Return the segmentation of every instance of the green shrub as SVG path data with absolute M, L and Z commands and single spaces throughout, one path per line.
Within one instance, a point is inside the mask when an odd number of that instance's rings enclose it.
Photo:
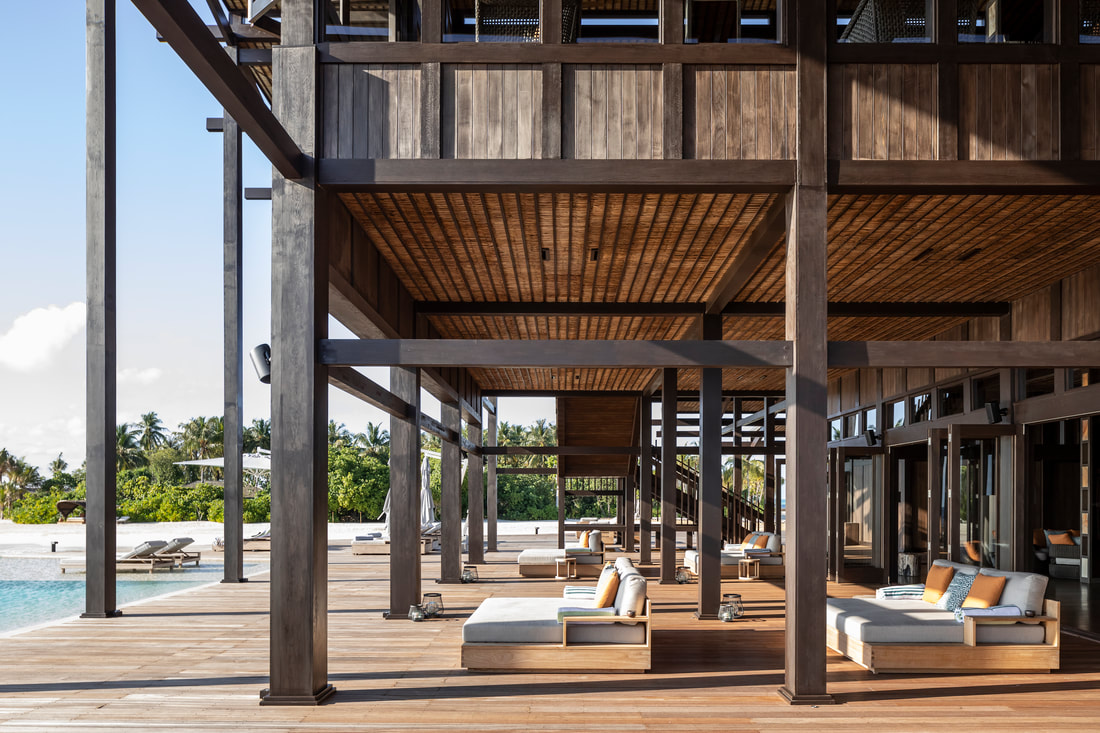
M 243 504 L 243 521 L 246 523 L 259 523 L 270 522 L 271 501 L 269 491 L 264 491 L 251 498 L 245 498 Z
M 57 490 L 29 492 L 14 504 L 10 516 L 15 523 L 24 524 L 46 524 L 58 522 L 60 515 L 56 507 L 59 501 L 73 498 L 71 492 L 65 492 Z

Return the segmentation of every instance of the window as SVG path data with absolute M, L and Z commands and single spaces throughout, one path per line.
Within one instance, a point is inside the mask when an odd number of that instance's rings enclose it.
M 975 409 L 984 409 L 984 405 L 990 402 L 1001 402 L 1000 385 L 1000 377 L 997 373 L 986 377 L 978 378 L 973 381 L 973 386 L 972 403 Z
M 579 22 L 576 43 L 656 43 L 660 41 L 659 22 L 659 3 L 655 0 L 641 0 L 637 3 L 623 4 L 610 4 L 595 0 L 586 0 L 580 3 Z M 564 9 L 567 0 L 562 0 Z
M 928 4 L 923 0 L 876 0 L 869 2 L 857 0 L 837 0 L 837 36 L 840 43 L 928 43 L 931 39 L 928 18 Z
M 1100 8 L 1094 0 L 1079 0 L 1080 4 L 1080 19 L 1081 23 L 1079 39 L 1079 43 L 1100 43 Z
M 891 428 L 903 427 L 905 423 L 905 404 L 904 400 L 899 400 L 894 402 L 888 403 L 885 407 L 886 427 Z
M 958 41 L 964 43 L 1043 43 L 1046 39 L 1044 3 L 1033 0 L 961 0 L 958 4 Z
M 864 430 L 872 429 L 878 431 L 877 408 L 871 408 L 864 411 L 863 416 L 863 424 Z
M 860 434 L 859 425 L 859 414 L 852 414 L 844 417 L 844 438 L 852 438 L 857 436 Z
M 830 440 L 833 441 L 841 440 L 843 437 L 842 431 L 843 427 L 843 422 L 841 418 L 837 418 L 830 420 Z
M 1093 369 L 1086 368 L 1082 369 L 1073 369 L 1070 376 L 1070 387 L 1075 388 L 1100 384 L 1100 369 Z
M 950 415 L 961 414 L 963 411 L 963 388 L 961 384 L 941 388 L 938 392 L 939 398 L 939 406 L 938 415 L 942 417 Z
M 1025 399 L 1054 393 L 1055 379 L 1053 369 L 1025 369 L 1023 372 L 1023 394 Z
M 350 3 L 337 0 L 326 0 L 326 12 L 325 39 L 331 42 L 386 42 L 390 40 L 389 3 L 373 2 Z M 408 0 L 398 0 L 396 21 L 394 29 L 397 41 L 419 41 L 421 21 L 419 3 Z
M 737 0 L 685 0 L 685 43 L 774 43 L 780 40 L 776 9 L 761 9 L 757 10 L 743 9 L 744 3 Z
M 912 422 L 915 423 L 924 422 L 930 420 L 933 416 L 931 395 L 927 393 L 915 395 L 911 398 Z

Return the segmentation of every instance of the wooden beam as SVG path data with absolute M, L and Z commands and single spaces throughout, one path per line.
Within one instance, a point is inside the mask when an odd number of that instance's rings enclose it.
M 784 196 L 777 196 L 771 204 L 760 216 L 760 223 L 753 231 L 745 245 L 738 253 L 713 291 L 706 304 L 707 314 L 721 313 L 740 292 L 767 258 L 776 248 L 785 234 L 786 222 L 786 205 Z
M 468 536 L 468 562 L 475 564 L 485 563 L 484 530 L 485 506 L 484 474 L 480 455 L 470 457 L 468 464 L 468 482 L 467 486 L 468 506 L 467 524 Z M 467 433 L 472 444 L 482 450 L 482 427 L 467 423 Z
M 991 194 L 1004 193 L 1035 194 L 1070 193 L 1094 193 L 1100 190 L 1100 161 L 975 161 L 965 160 L 943 161 L 830 161 L 829 193 L 883 193 Z
M 652 563 L 652 508 L 654 483 L 653 478 L 653 456 L 652 411 L 651 395 L 647 393 L 639 401 L 639 444 L 640 448 L 639 463 L 639 561 L 642 566 Z
M 465 160 L 349 159 L 326 158 L 319 162 L 319 177 L 322 185 L 341 191 L 365 191 L 375 189 L 442 192 L 476 189 L 480 192 L 568 192 L 613 190 L 620 192 L 718 191 L 725 192 L 782 192 L 793 184 L 794 161 L 746 160 L 734 161 L 680 160 Z
M 427 62 L 478 64 L 482 63 L 561 64 L 660 64 L 664 63 L 792 66 L 795 62 L 794 50 L 777 44 L 673 44 L 627 43 L 602 44 L 504 43 L 384 44 L 373 42 L 335 42 L 318 44 L 322 63 L 412 63 L 417 64 Z
M 221 37 L 225 39 L 227 46 L 232 47 L 237 45 L 237 39 L 233 35 L 229 20 L 224 13 L 221 0 L 207 0 L 207 4 L 210 10 Z
M 392 393 L 364 375 L 348 367 L 330 367 L 328 374 L 329 383 L 381 410 L 390 416 L 406 420 L 412 416 L 410 405 L 402 400 Z
M 828 364 L 830 368 L 884 368 L 888 367 L 979 368 L 1078 368 L 1083 364 L 1100 364 L 1100 341 L 1025 342 L 1019 341 L 989 342 L 961 341 L 869 341 L 865 342 L 828 342 Z
M 554 302 L 469 302 L 423 301 L 416 304 L 417 313 L 424 316 L 443 315 L 459 315 L 527 317 L 562 316 L 661 316 L 698 316 L 703 314 L 705 307 L 702 303 L 685 302 L 677 303 L 662 303 Z
M 660 485 L 661 503 L 660 538 L 660 583 L 665 584 L 675 583 L 676 553 L 676 511 L 677 447 L 675 439 L 664 438 L 661 444 L 661 481 Z M 663 433 L 667 436 L 675 435 L 677 380 L 678 375 L 676 368 L 664 368 L 663 379 L 661 424 Z
M 403 340 L 361 339 L 326 339 L 319 343 L 320 362 L 332 366 L 391 366 L 492 368 L 503 367 L 631 367 L 635 368 L 656 367 L 739 367 L 780 368 L 789 365 L 791 360 L 790 343 L 781 341 L 730 341 L 554 340 L 409 339 Z
M 639 447 L 620 446 L 486 446 L 481 448 L 482 453 L 487 456 L 516 455 L 549 456 L 600 456 L 623 455 L 639 455 Z
M 243 266 L 242 136 L 240 128 L 227 111 L 224 116 L 223 155 L 223 394 L 224 404 L 223 420 L 224 450 L 224 530 L 223 583 L 238 583 L 246 580 L 243 570 Z M 211 5 L 220 5 L 216 0 L 211 0 Z M 229 50 L 231 56 L 237 52 L 234 48 Z
M 696 617 L 700 619 L 716 619 L 721 591 L 721 560 L 723 508 L 722 503 L 723 488 L 722 484 L 721 421 L 723 410 L 721 392 L 722 372 L 716 369 L 704 369 L 701 376 L 700 401 L 700 457 L 699 461 L 700 485 L 696 518 L 699 530 L 699 582 Z
M 390 426 L 390 479 L 388 520 L 390 535 L 390 581 L 389 618 L 406 618 L 411 605 L 420 603 L 421 595 L 421 581 L 420 458 L 420 422 L 391 417 Z M 412 406 L 416 415 L 420 414 L 420 385 L 419 370 L 392 366 L 390 380 L 391 388 L 396 396 Z
M 998 317 L 1011 313 L 1011 303 L 1005 302 L 897 302 L 831 302 L 826 305 L 829 317 L 906 318 L 927 317 L 931 318 L 954 317 L 976 318 L 981 317 Z M 785 314 L 785 302 L 731 302 L 721 311 L 724 316 L 759 317 L 769 316 L 780 317 Z
M 663 105 L 663 131 L 662 138 L 664 160 L 675 160 L 683 158 L 683 109 L 684 105 L 683 84 L 683 63 L 664 63 L 662 67 Z M 663 6 L 676 0 L 662 0 Z M 680 26 L 682 36 L 682 22 Z
M 85 618 L 106 618 L 120 615 L 116 597 L 116 404 L 117 393 L 116 296 L 116 10 L 114 0 L 86 0 L 86 353 L 86 485 L 87 489 L 86 526 Z
M 258 90 L 229 58 L 189 3 L 166 0 L 133 0 L 134 4 L 216 99 L 237 122 L 280 173 L 289 180 L 301 179 L 305 174 L 305 165 L 302 151 L 265 103 Z
M 560 46 L 563 39 L 563 23 L 562 0 L 543 0 L 540 4 L 539 27 L 539 38 L 542 45 Z
M 557 473 L 557 467 L 498 467 L 497 470 L 498 475 L 553 475 Z
M 542 68 L 542 156 L 543 160 L 560 160 L 562 156 L 562 98 L 562 88 L 563 80 L 561 63 L 543 63 Z M 548 46 L 552 49 L 561 49 L 561 44 Z
M 440 583 L 461 583 L 461 533 L 461 459 L 459 445 L 452 443 L 444 443 L 441 448 L 441 522 L 442 526 L 440 572 Z M 450 403 L 441 403 L 441 416 L 444 427 L 450 430 L 461 431 L 461 414 L 457 405 Z
M 441 139 L 442 123 L 441 110 L 442 78 L 441 65 L 437 62 L 428 62 L 421 65 L 420 102 L 420 133 L 421 141 L 420 158 L 432 160 L 439 159 L 441 152 Z M 438 0 L 429 0 L 434 11 L 438 14 L 441 8 Z M 425 5 L 425 13 L 429 9 Z
M 487 521 L 486 540 L 487 552 L 497 552 L 497 545 L 498 500 L 497 473 L 497 456 L 486 453 L 486 515 Z M 495 400 L 492 400 L 492 409 L 488 411 L 485 423 L 486 431 L 486 449 L 497 446 L 497 418 Z

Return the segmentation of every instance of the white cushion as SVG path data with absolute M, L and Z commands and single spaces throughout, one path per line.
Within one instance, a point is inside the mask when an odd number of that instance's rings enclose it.
M 1026 611 L 1030 610 L 1037 614 L 1041 614 L 1046 587 L 1049 580 L 1048 576 L 1031 573 L 1006 571 L 990 568 L 982 568 L 980 574 L 996 577 L 1006 577 L 1006 583 L 998 603 L 1000 605 L 1014 605 Z
M 564 606 L 589 607 L 593 602 L 574 597 L 566 601 L 560 598 L 494 598 L 485 599 L 463 625 L 462 633 L 464 642 L 516 644 L 531 643 L 561 644 L 562 638 L 562 625 L 557 620 L 558 609 Z M 641 626 L 616 623 L 570 624 L 569 643 L 645 643 L 645 628 Z
M 872 643 L 963 643 L 963 627 L 955 621 L 954 613 L 917 600 L 879 600 L 871 598 L 834 599 L 827 600 L 826 623 L 840 632 L 856 640 Z M 978 625 L 977 638 L 978 643 L 1035 644 L 1044 642 L 1044 628 L 1037 624 Z

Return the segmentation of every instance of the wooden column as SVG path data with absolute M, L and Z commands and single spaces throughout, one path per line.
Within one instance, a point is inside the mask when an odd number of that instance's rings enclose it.
M 419 603 L 421 598 L 420 443 L 420 371 L 415 368 L 391 367 L 390 380 L 390 391 L 410 406 L 413 417 L 404 419 L 391 416 L 390 441 L 390 512 L 388 517 L 390 530 L 390 591 L 389 618 L 406 618 L 410 605 Z
M 946 533 L 946 555 L 948 560 L 955 562 L 960 562 L 960 530 L 959 521 L 960 517 L 961 471 L 961 436 L 957 425 L 950 425 L 947 431 L 947 498 L 945 506 L 944 529 Z
M 769 451 L 775 447 L 776 435 L 774 417 L 770 411 L 774 401 L 770 398 L 764 398 L 764 423 L 765 447 L 770 450 L 763 455 L 764 465 L 764 532 L 775 532 L 777 527 L 776 514 L 777 503 L 776 499 L 777 487 L 775 464 L 775 455 Z
M 959 156 L 959 138 L 958 134 L 960 101 L 959 96 L 958 63 L 954 62 L 940 61 L 937 65 L 938 118 L 937 147 L 937 160 L 957 160 Z M 957 0 L 934 0 L 934 22 L 935 34 L 933 40 L 941 47 L 953 47 L 958 45 Z
M 461 508 L 461 445 L 457 442 L 443 441 L 441 448 L 441 522 L 442 526 L 440 583 L 459 583 L 461 578 L 462 553 L 461 544 L 461 525 L 462 521 Z M 445 429 L 461 434 L 461 412 L 458 404 L 441 403 L 441 421 Z
M 560 473 L 560 460 L 559 463 L 559 472 L 557 476 L 557 512 L 558 516 L 557 531 L 557 549 L 564 549 L 565 545 L 565 532 L 564 528 L 565 520 L 565 479 Z
M 675 583 L 676 553 L 676 521 L 677 429 L 676 421 L 677 409 L 677 369 L 667 367 L 663 372 L 661 430 L 661 464 L 662 470 L 661 485 L 660 580 L 662 584 Z
M 243 570 L 243 315 L 242 294 L 243 290 L 242 257 L 243 223 L 242 138 L 240 126 L 225 110 L 223 116 L 223 273 L 224 301 L 223 366 L 224 504 L 223 530 L 224 534 L 223 583 L 245 582 Z M 236 60 L 237 47 L 228 47 L 227 52 Z
M 486 456 L 486 493 L 487 533 L 486 537 L 487 551 L 492 552 L 497 552 L 498 519 L 497 456 Z M 497 429 L 496 398 L 490 398 L 493 409 L 487 412 L 486 423 L 486 445 L 495 447 L 497 443 Z
M 798 52 L 797 80 L 796 184 L 788 199 L 785 338 L 793 344 L 792 366 L 787 369 L 787 498 L 785 683 L 779 693 L 792 704 L 821 704 L 833 702 L 826 690 L 825 600 L 826 508 L 825 468 L 828 455 L 827 395 L 826 180 L 825 128 L 826 38 L 834 30 L 827 27 L 827 4 L 813 0 L 797 0 L 793 5 L 795 46 Z
M 700 393 L 700 486 L 697 516 L 699 542 L 698 546 L 700 565 L 698 605 L 695 616 L 700 619 L 715 619 L 717 614 L 721 591 L 722 499 L 722 448 L 721 444 L 722 414 L 722 369 L 703 369 Z
M 646 566 L 652 562 L 652 512 L 653 490 L 653 466 L 652 413 L 652 395 L 644 393 L 641 398 L 639 418 L 640 432 L 639 487 L 639 563 Z
M 623 480 L 624 492 L 623 512 L 624 516 L 624 524 L 627 528 L 624 533 L 624 551 L 628 553 L 635 552 L 635 523 L 634 519 L 636 511 L 637 475 L 634 470 L 635 463 L 631 457 L 630 463 L 631 467 Z
M 733 493 L 736 498 L 733 506 L 734 518 L 734 524 L 736 528 L 736 535 L 732 540 L 738 544 L 744 537 L 745 531 L 742 513 L 743 500 L 743 466 L 744 456 L 737 454 L 735 458 L 733 478 Z M 742 433 L 738 424 L 742 416 L 742 398 L 733 398 L 733 444 L 735 448 L 740 448 L 742 444 Z
M 272 180 L 272 517 L 270 647 L 270 688 L 261 693 L 262 704 L 317 705 L 335 692 L 327 680 L 327 368 L 316 361 L 317 341 L 328 337 L 328 248 L 325 231 L 328 209 L 311 171 L 305 178 L 291 182 L 276 172 Z M 306 156 L 315 155 L 319 127 L 316 118 L 319 68 L 314 43 L 315 0 L 282 0 L 282 45 L 273 49 L 273 112 Z
M 933 561 L 940 557 L 939 552 L 940 540 L 942 530 L 940 509 L 943 498 L 942 490 L 943 484 L 943 466 L 941 454 L 941 444 L 946 436 L 946 431 L 942 429 L 934 429 L 929 431 L 927 455 L 927 494 L 928 498 L 927 521 L 927 567 L 931 568 Z
M 484 550 L 484 519 L 485 515 L 484 502 L 484 474 L 482 466 L 482 456 L 471 454 L 469 458 L 468 485 L 468 535 L 469 539 L 468 556 L 468 562 L 475 564 L 485 563 Z M 479 449 L 482 445 L 482 427 L 469 423 L 467 429 L 469 440 Z
M 104 618 L 121 615 L 116 606 L 116 312 L 116 89 L 115 56 L 116 13 L 114 0 L 86 0 L 86 276 L 87 298 L 86 329 L 86 459 L 86 592 L 84 618 Z

